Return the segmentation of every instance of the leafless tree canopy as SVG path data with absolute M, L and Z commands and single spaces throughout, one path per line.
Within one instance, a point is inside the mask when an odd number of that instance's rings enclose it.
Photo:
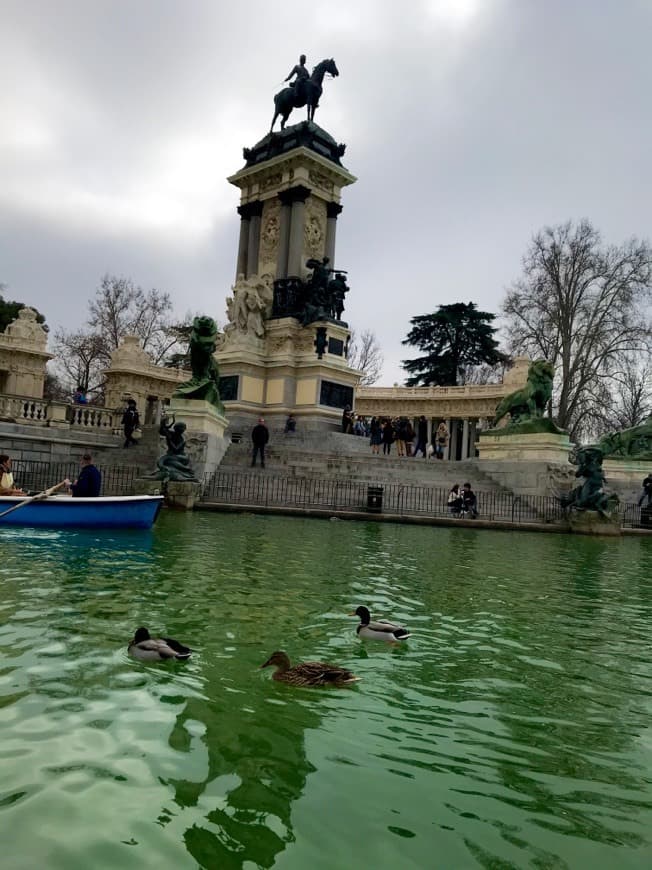
M 586 218 L 575 225 L 571 222 L 543 229 L 534 238 L 523 260 L 523 275 L 509 290 L 503 304 L 509 349 L 513 353 L 526 353 L 533 357 L 544 357 L 555 364 L 556 373 L 553 409 L 559 425 L 568 429 L 574 438 L 593 434 L 605 424 L 600 422 L 604 403 L 611 400 L 615 374 L 622 370 L 626 360 L 649 351 L 651 340 L 649 305 L 651 289 L 652 251 L 646 242 L 632 239 L 619 246 L 604 245 L 598 232 Z
M 355 330 L 351 331 L 348 349 L 347 359 L 350 366 L 365 373 L 360 381 L 362 385 L 372 385 L 379 379 L 384 361 L 383 355 L 375 334 L 372 330 L 367 329 L 358 334 Z
M 110 363 L 111 353 L 118 347 L 125 334 L 137 335 L 144 350 L 150 354 L 153 363 L 161 363 L 180 346 L 178 326 L 171 319 L 172 304 L 169 294 L 153 289 L 146 292 L 128 279 L 105 275 L 93 300 L 89 300 L 89 314 L 85 328 L 70 333 L 59 329 L 55 335 L 54 348 L 59 370 L 71 388 L 80 387 L 90 393 L 100 391 L 102 384 L 102 373 Z

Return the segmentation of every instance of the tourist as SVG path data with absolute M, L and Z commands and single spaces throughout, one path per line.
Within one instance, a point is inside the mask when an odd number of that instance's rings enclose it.
M 78 387 L 74 394 L 73 399 L 74 404 L 87 404 L 87 398 L 85 390 L 82 387 Z
M 638 506 L 641 507 L 644 500 L 647 496 L 647 506 L 648 508 L 652 506 L 652 472 L 643 480 L 642 485 L 643 491 L 641 496 L 638 502 Z
M 125 438 L 124 448 L 128 448 L 132 445 L 136 445 L 138 442 L 133 436 L 134 431 L 139 428 L 140 424 L 139 415 L 135 399 L 129 399 L 125 410 L 122 417 L 122 422 Z
M 415 438 L 415 432 L 411 422 L 407 419 L 405 427 L 405 444 L 406 456 L 410 457 L 412 454 L 413 443 Z
M 73 497 L 97 497 L 100 495 L 101 483 L 101 476 L 100 472 L 94 464 L 90 453 L 84 453 L 81 460 L 81 469 L 77 480 L 72 484 L 68 479 L 66 483 L 70 488 Z
M 393 422 L 394 435 L 394 439 L 396 443 L 397 456 L 401 457 L 405 457 L 405 427 L 406 421 L 401 418 L 395 418 Z
M 342 417 L 342 432 L 345 434 L 352 434 L 353 416 L 350 405 L 346 405 L 343 412 Z
M 433 440 L 434 442 L 435 454 L 438 459 L 443 460 L 446 449 L 448 447 L 449 435 L 448 429 L 445 422 L 441 420 Z
M 0 495 L 4 496 L 21 495 L 26 495 L 22 489 L 15 487 L 13 475 L 11 469 L 11 458 L 7 455 L 0 455 Z
M 383 425 L 382 430 L 383 455 L 390 455 L 391 451 L 391 445 L 394 439 L 391 420 L 387 419 Z
M 382 429 L 380 421 L 376 416 L 373 416 L 370 423 L 370 442 L 372 454 L 379 455 L 380 447 L 382 440 Z
M 473 519 L 477 518 L 477 499 L 475 493 L 472 492 L 471 484 L 467 482 L 463 485 L 462 500 L 462 516 L 465 516 L 469 515 Z
M 285 434 L 290 433 L 294 433 L 296 430 L 296 420 L 293 414 L 289 414 L 286 421 L 284 431 Z
M 459 491 L 459 484 L 455 483 L 452 487 L 448 496 L 447 503 L 449 510 L 453 515 L 458 516 L 460 515 L 462 507 L 462 498 Z
M 428 425 L 425 416 L 421 414 L 417 426 L 417 441 L 413 456 L 414 454 L 415 458 L 420 451 L 423 455 L 423 458 L 427 458 Z
M 251 438 L 252 438 L 253 448 L 251 467 L 255 467 L 257 455 L 260 454 L 261 467 L 265 469 L 265 447 L 269 440 L 269 432 L 264 420 L 262 417 L 258 419 L 257 425 L 253 428 Z

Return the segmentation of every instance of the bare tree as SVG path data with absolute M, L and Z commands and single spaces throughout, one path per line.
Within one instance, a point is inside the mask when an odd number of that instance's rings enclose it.
M 595 429 L 596 404 L 611 394 L 611 381 L 627 355 L 649 351 L 651 339 L 650 322 L 645 306 L 650 298 L 652 270 L 652 252 L 648 243 L 632 239 L 620 246 L 604 246 L 598 231 L 585 219 L 575 225 L 571 222 L 544 229 L 535 235 L 523 261 L 523 276 L 509 289 L 503 304 L 509 348 L 511 352 L 545 357 L 555 365 L 556 372 L 553 408 L 558 424 L 568 429 L 574 439 Z
M 613 385 L 611 401 L 605 409 L 604 418 L 604 431 L 611 431 L 634 427 L 642 423 L 652 412 L 652 357 L 641 359 L 629 356 L 624 359 L 622 367 L 613 373 Z
M 383 367 L 384 359 L 381 349 L 375 334 L 372 330 L 366 329 L 359 334 L 352 329 L 348 345 L 347 360 L 350 366 L 364 373 L 360 383 L 364 385 L 373 385 L 379 378 Z
M 105 275 L 94 297 L 89 303 L 89 314 L 85 327 L 78 331 L 68 332 L 59 329 L 55 335 L 54 348 L 59 372 L 71 388 L 80 387 L 90 393 L 98 393 L 103 387 L 103 371 L 110 365 L 111 355 L 118 347 L 124 336 L 130 334 L 138 336 L 141 345 L 155 364 L 164 363 L 169 356 L 182 349 L 181 333 L 186 324 L 174 323 L 171 317 L 172 303 L 169 294 L 153 289 L 146 292 L 128 279 Z
M 485 363 L 478 365 L 470 365 L 461 367 L 460 372 L 460 385 L 482 385 L 503 383 L 505 370 L 509 364 L 502 362 L 492 365 Z

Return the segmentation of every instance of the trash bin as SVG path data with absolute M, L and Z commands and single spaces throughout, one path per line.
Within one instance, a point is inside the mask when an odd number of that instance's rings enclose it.
M 383 500 L 383 494 L 384 486 L 368 486 L 367 497 L 367 508 L 368 512 L 378 513 L 382 512 Z
M 640 513 L 640 527 L 643 528 L 652 530 L 652 507 L 642 507 Z

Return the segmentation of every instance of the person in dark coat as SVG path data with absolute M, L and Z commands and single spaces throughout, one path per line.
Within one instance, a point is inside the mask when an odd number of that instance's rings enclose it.
M 642 486 L 643 492 L 638 502 L 638 506 L 641 507 L 646 497 L 647 497 L 647 506 L 648 508 L 652 506 L 652 474 L 650 474 L 642 481 Z
M 428 426 L 427 421 L 424 415 L 421 415 L 417 425 L 417 443 L 413 454 L 415 458 L 420 451 L 423 453 L 423 457 L 427 458 Z
M 478 517 L 477 506 L 477 499 L 475 493 L 472 491 L 471 484 L 467 482 L 464 484 L 462 494 L 462 516 L 470 515 L 470 517 L 474 519 Z
M 137 440 L 133 438 L 133 432 L 140 427 L 139 415 L 136 404 L 135 399 L 129 399 L 125 410 L 122 417 L 122 422 L 125 438 L 124 448 L 138 444 Z
M 382 431 L 383 454 L 390 455 L 391 451 L 391 445 L 394 439 L 393 427 L 390 419 L 383 424 Z
M 70 484 L 73 497 L 97 497 L 100 495 L 101 483 L 101 473 L 93 463 L 91 453 L 85 453 L 82 457 L 80 474 L 75 482 Z
M 258 424 L 253 428 L 251 438 L 252 436 L 253 450 L 251 467 L 255 467 L 258 453 L 260 454 L 261 466 L 263 469 L 265 466 L 265 446 L 269 440 L 269 432 L 262 417 L 258 419 Z

